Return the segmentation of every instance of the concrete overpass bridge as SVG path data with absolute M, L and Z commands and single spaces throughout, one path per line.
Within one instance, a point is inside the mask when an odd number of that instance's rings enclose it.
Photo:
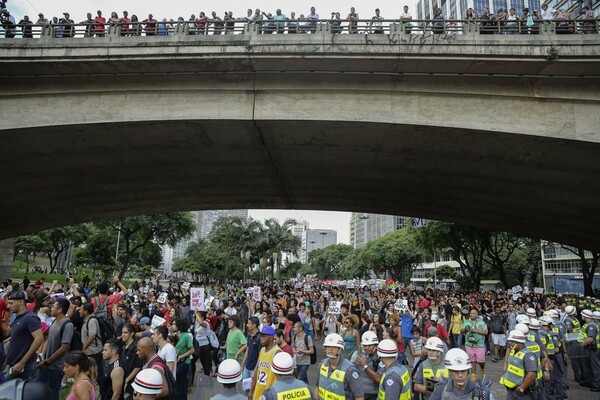
M 483 35 L 466 31 L 459 35 L 407 34 L 398 28 L 383 35 L 332 35 L 324 30 L 311 35 L 259 35 L 249 30 L 240 35 L 155 37 L 55 38 L 0 40 L 0 172 L 0 239 L 56 226 L 145 213 L 214 208 L 279 208 L 341 210 L 420 216 L 495 228 L 597 250 L 600 244 L 600 35 L 586 35 Z

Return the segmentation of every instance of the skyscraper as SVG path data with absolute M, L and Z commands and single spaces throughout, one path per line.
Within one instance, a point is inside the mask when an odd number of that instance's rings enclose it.
M 199 211 L 198 225 L 197 226 L 198 237 L 202 239 L 207 239 L 212 231 L 214 225 L 219 218 L 226 217 L 238 217 L 243 219 L 247 219 L 249 214 L 247 209 L 240 209 L 238 210 L 211 210 Z
M 302 239 L 302 243 L 301 252 L 303 262 L 308 262 L 308 255 L 311 251 L 328 247 L 337 244 L 337 231 L 328 229 L 309 229 L 304 232 Z
M 364 213 L 352 213 L 350 224 L 350 244 L 355 248 L 360 248 L 364 246 L 369 242 L 396 230 L 404 227 L 410 223 L 410 218 L 398 216 Z

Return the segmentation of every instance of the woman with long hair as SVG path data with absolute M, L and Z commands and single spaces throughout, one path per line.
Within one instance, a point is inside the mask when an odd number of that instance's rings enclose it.
M 342 352 L 343 357 L 353 362 L 357 354 L 359 349 L 360 339 L 360 334 L 357 328 L 359 320 L 357 316 L 353 314 L 351 314 L 343 320 L 343 327 L 341 335 L 344 340 L 344 349 Z
M 65 357 L 63 371 L 66 378 L 73 378 L 74 382 L 68 395 L 67 394 L 66 400 L 96 400 L 95 382 L 94 372 L 92 369 L 92 362 L 96 363 L 81 351 L 70 351 Z

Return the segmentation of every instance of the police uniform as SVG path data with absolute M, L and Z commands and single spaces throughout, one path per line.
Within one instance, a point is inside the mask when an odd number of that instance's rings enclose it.
M 430 360 L 428 358 L 419 364 L 417 371 L 413 379 L 413 383 L 422 385 L 426 387 L 429 393 L 422 394 L 423 399 L 428 400 L 434 390 L 437 383 L 441 381 L 449 378 L 449 371 L 445 367 L 444 360 L 441 360 L 440 364 L 436 366 L 432 364 Z
M 582 381 L 581 366 L 583 362 L 583 350 L 581 344 L 584 340 L 582 339 L 574 341 L 566 341 L 568 356 L 570 360 L 574 375 L 575 381 L 580 382 Z M 564 321 L 568 333 L 581 333 L 581 326 L 577 318 L 571 316 L 567 316 Z
M 564 350 L 562 347 L 564 336 L 564 324 L 558 322 L 557 324 L 548 330 L 548 333 L 554 346 L 554 355 L 549 357 L 553 367 L 551 374 L 550 382 L 546 384 L 546 391 L 547 395 L 557 394 L 557 400 L 561 399 L 565 397 L 566 375 L 565 365 L 563 355 Z M 559 323 L 562 326 L 558 327 Z
M 386 369 L 382 375 L 379 386 L 378 396 L 378 400 L 410 400 L 411 396 L 410 388 L 411 390 L 410 376 L 407 369 L 396 360 Z
M 320 364 L 319 369 L 316 386 L 318 390 L 320 400 L 340 400 L 351 399 L 364 396 L 364 391 L 361 382 L 359 372 L 356 365 L 341 356 L 336 370 L 331 368 L 330 360 L 326 359 Z
M 370 369 L 376 373 L 381 376 L 385 370 L 385 365 L 381 363 L 376 351 L 374 353 L 366 357 L 366 368 L 358 367 L 360 378 L 364 392 L 364 396 L 366 400 L 376 399 L 378 395 L 378 390 L 379 384 L 374 381 L 367 373 L 367 368 Z
M 486 377 L 481 384 L 468 379 L 467 385 L 464 391 L 455 387 L 454 384 L 453 379 L 449 379 L 438 384 L 435 389 L 430 398 L 430 400 L 471 400 L 475 399 L 484 400 L 491 400 L 491 390 L 490 392 L 491 381 Z
M 533 391 L 536 390 L 536 382 L 522 394 L 515 391 L 516 388 L 523 384 L 526 375 L 530 372 L 536 372 L 536 376 L 538 373 L 538 360 L 535 354 L 529 348 L 525 347 L 519 351 L 515 352 L 509 356 L 507 370 L 500 380 L 500 383 L 504 385 L 507 389 L 507 400 L 511 400 L 519 398 L 521 400 L 531 400 Z
M 226 389 L 220 393 L 214 396 L 209 400 L 248 400 L 248 397 L 241 394 L 236 391 L 236 389 Z
M 312 400 L 313 398 L 309 387 L 306 383 L 291 376 L 280 376 L 278 380 L 270 387 L 265 391 L 261 397 L 261 400 Z
M 584 325 L 584 330 L 586 338 L 593 338 L 592 344 L 584 348 L 584 350 L 588 357 L 586 358 L 587 363 L 586 367 L 589 371 L 588 379 L 586 381 L 593 387 L 591 388 L 600 390 L 600 335 L 598 325 L 594 322 L 589 322 Z

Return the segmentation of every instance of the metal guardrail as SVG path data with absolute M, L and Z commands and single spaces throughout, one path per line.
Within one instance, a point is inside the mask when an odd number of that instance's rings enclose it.
M 396 20 L 358 20 L 351 23 L 345 20 L 291 20 L 265 20 L 258 22 L 238 20 L 234 21 L 171 21 L 131 22 L 115 24 L 88 23 L 39 25 L 35 24 L 17 24 L 9 29 L 5 26 L 0 27 L 0 37 L 33 39 L 38 38 L 84 38 L 113 36 L 130 37 L 157 37 L 179 35 L 191 36 L 214 35 L 269 34 L 450 34 L 458 35 L 465 34 L 582 34 L 596 34 L 600 32 L 600 21 L 575 19 L 565 20 L 548 20 L 534 21 L 532 25 L 523 20 L 441 20 L 443 19 L 402 21 Z

